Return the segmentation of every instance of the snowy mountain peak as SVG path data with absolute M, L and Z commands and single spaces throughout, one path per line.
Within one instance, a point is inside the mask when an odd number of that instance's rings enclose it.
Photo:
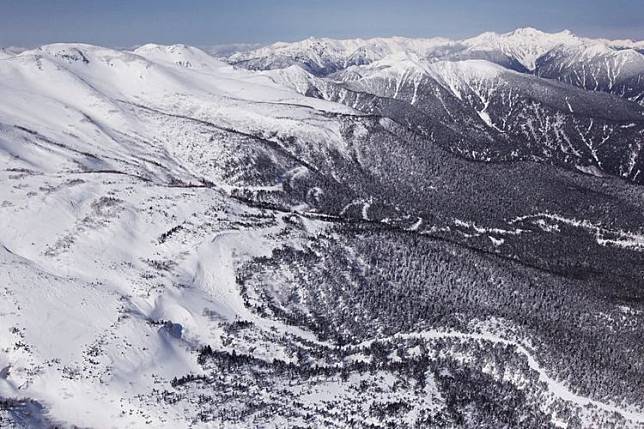
M 541 37 L 548 34 L 544 32 L 539 30 L 532 27 L 522 27 L 524 28 L 519 28 L 512 31 L 506 34 L 507 35 L 511 36 L 528 37 Z
M 202 50 L 198 48 L 182 44 L 169 45 L 147 44 L 133 50 L 135 54 L 143 57 L 153 62 L 170 63 L 188 68 L 205 69 L 226 67 L 227 65 L 221 61 L 216 59 Z
M 521 28 L 505 34 L 485 33 L 479 36 L 463 41 L 470 51 L 498 51 L 510 57 L 515 59 L 528 70 L 534 70 L 536 66 L 536 60 L 550 50 L 559 45 L 577 45 L 581 43 L 580 39 L 569 31 L 566 30 L 559 33 L 546 33 L 529 27 L 527 28 Z

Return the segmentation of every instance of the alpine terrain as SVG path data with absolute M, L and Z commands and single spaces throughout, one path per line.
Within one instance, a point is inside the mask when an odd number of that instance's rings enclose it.
M 312 38 L 294 43 L 205 47 L 144 45 L 130 51 L 83 44 L 52 44 L 29 50 L 0 49 L 0 428 L 203 428 L 644 428 L 644 42 L 586 39 L 566 31 L 550 35 L 528 27 L 507 34 L 486 33 L 467 40 L 389 38 L 342 40 Z

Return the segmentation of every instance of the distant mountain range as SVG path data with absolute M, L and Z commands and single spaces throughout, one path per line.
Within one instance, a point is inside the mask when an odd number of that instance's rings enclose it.
M 589 172 L 619 176 L 638 183 L 642 183 L 642 107 L 644 103 L 644 42 L 595 40 L 580 38 L 567 31 L 551 35 L 526 27 L 507 34 L 486 33 L 475 38 L 459 41 L 440 39 L 406 39 L 402 38 L 357 40 L 310 39 L 292 44 L 280 43 L 252 51 L 232 55 L 227 62 L 255 70 L 276 70 L 276 81 L 290 86 L 302 93 L 346 104 L 365 112 L 397 116 L 423 134 L 442 133 L 437 142 L 447 149 L 473 159 L 499 160 L 520 159 L 545 160 Z M 365 94 L 381 97 L 379 108 L 370 101 L 360 106 L 355 97 Z
M 641 70 L 641 59 L 635 55 L 644 53 L 644 42 L 580 38 L 568 31 L 554 34 L 544 33 L 532 28 L 522 28 L 506 34 L 486 33 L 473 38 L 457 41 L 441 38 L 424 39 L 388 38 L 339 40 L 311 38 L 300 42 L 290 43 L 277 43 L 269 46 L 232 55 L 228 61 L 252 69 L 274 69 L 296 64 L 316 75 L 326 75 L 351 66 L 365 65 L 397 53 L 404 52 L 416 55 L 419 59 L 427 61 L 480 59 L 489 61 L 517 71 L 539 74 L 551 69 L 555 62 L 560 65 L 574 63 L 587 66 L 587 79 L 592 81 L 591 72 L 600 80 L 610 74 L 614 87 L 617 82 L 631 77 Z M 624 63 L 636 63 L 631 67 L 624 67 Z

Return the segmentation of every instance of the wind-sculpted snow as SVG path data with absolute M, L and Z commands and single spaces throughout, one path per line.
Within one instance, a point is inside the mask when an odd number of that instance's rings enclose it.
M 0 426 L 14 427 L 574 427 L 638 427 L 642 422 L 644 308 L 642 298 L 644 109 L 634 93 L 620 93 L 636 76 L 637 43 L 599 41 L 586 65 L 607 55 L 608 87 L 590 88 L 561 76 L 542 78 L 554 52 L 574 52 L 593 44 L 567 33 L 548 35 L 529 29 L 457 42 L 440 39 L 309 40 L 241 52 L 222 61 L 193 46 L 148 44 L 129 52 L 82 44 L 53 44 L 30 50 L 0 52 L 0 362 Z

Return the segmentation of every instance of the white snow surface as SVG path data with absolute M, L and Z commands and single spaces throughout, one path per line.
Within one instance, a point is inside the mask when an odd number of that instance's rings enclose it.
M 186 427 L 181 411 L 168 413 L 155 403 L 147 403 L 146 396 L 173 378 L 201 371 L 195 360 L 195 350 L 206 343 L 222 349 L 223 323 L 238 320 L 252 321 L 257 339 L 253 344 L 255 357 L 288 359 L 288 354 L 278 343 L 263 340 L 265 331 L 315 341 L 311 333 L 257 316 L 243 305 L 233 267 L 254 256 L 266 255 L 283 242 L 284 221 L 237 203 L 226 192 L 237 184 L 201 170 L 190 149 L 178 143 L 203 139 L 200 121 L 243 133 L 293 136 L 313 144 L 335 147 L 341 152 L 345 145 L 339 125 L 328 112 L 355 113 L 345 106 L 305 97 L 276 83 L 264 74 L 235 69 L 192 47 L 147 45 L 131 53 L 83 44 L 53 44 L 0 59 L 0 334 L 0 398 L 30 398 L 43 404 L 51 422 L 84 427 Z M 192 187 L 205 176 L 216 182 L 210 187 Z M 218 153 L 217 143 L 202 147 L 208 157 Z M 311 228 L 324 229 L 324 223 L 309 220 Z M 170 118 L 186 117 L 180 129 Z M 258 219 L 251 227 L 248 218 Z

